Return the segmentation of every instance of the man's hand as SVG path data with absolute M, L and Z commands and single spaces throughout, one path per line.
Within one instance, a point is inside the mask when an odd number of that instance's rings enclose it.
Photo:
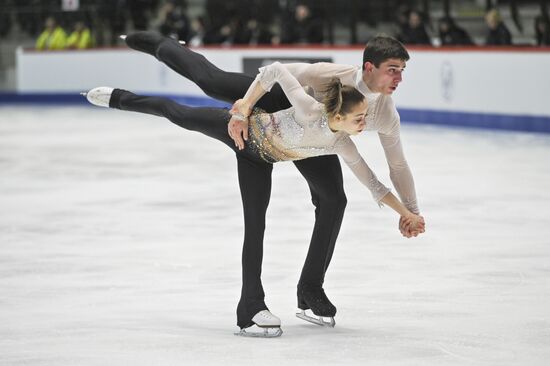
M 399 229 L 403 236 L 409 238 L 418 236 L 420 234 L 425 232 L 425 222 L 423 217 L 419 215 L 413 215 L 409 217 L 401 216 L 399 222 Z
M 236 146 L 239 150 L 243 150 L 245 146 L 245 143 L 248 139 L 248 118 L 251 112 L 251 107 L 244 99 L 240 99 L 235 101 L 230 110 L 230 113 L 232 116 L 228 124 L 228 133 L 230 137 L 234 140 Z
M 243 150 L 245 146 L 245 143 L 248 139 L 248 117 L 243 121 L 240 117 L 232 116 L 228 124 L 228 133 L 230 137 L 234 140 L 236 146 L 239 150 Z
M 237 99 L 233 104 L 231 109 L 230 110 L 230 114 L 233 115 L 239 115 L 243 118 L 247 117 L 251 114 L 252 110 L 252 109 L 249 103 L 248 103 L 243 99 Z

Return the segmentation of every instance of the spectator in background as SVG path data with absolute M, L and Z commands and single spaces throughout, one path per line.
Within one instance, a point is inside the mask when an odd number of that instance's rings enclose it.
M 203 36 L 203 44 L 208 45 L 231 44 L 233 35 L 234 25 L 235 19 L 229 19 L 227 22 L 216 26 L 212 23 L 206 23 L 205 32 Z
M 451 17 L 442 17 L 439 22 L 439 34 L 442 46 L 467 45 L 472 45 L 474 44 L 471 38 L 467 32 L 462 28 L 457 25 Z
M 264 23 L 260 23 L 257 19 L 253 18 L 247 21 L 245 25 L 238 29 L 235 35 L 234 42 L 236 44 L 263 45 L 272 43 L 273 35 L 269 28 L 269 25 Z
M 398 38 L 402 40 L 404 44 L 415 45 L 432 45 L 431 40 L 426 30 L 424 21 L 421 14 L 415 10 L 411 10 L 409 14 L 408 23 L 408 28 L 406 33 L 402 33 Z
M 0 37 L 4 37 L 8 35 L 11 29 L 12 25 L 12 21 L 11 14 L 7 11 L 0 11 Z M 12 6 L 12 4 L 10 4 L 8 0 L 8 3 L 4 6 Z
M 550 24 L 549 19 L 541 15 L 535 18 L 535 28 L 536 44 L 539 46 L 550 46 Z
M 185 12 L 186 5 L 185 2 L 173 0 L 170 0 L 161 6 L 158 13 L 157 18 L 154 22 L 153 26 L 159 29 L 160 33 L 168 37 L 188 42 L 191 37 L 191 23 Z
M 404 5 L 400 5 L 397 9 L 396 14 L 396 21 L 398 28 L 398 33 L 396 37 L 400 42 L 405 43 L 402 35 L 407 35 L 409 30 L 409 20 L 410 8 Z
M 126 0 L 131 19 L 136 30 L 144 30 L 148 29 L 148 22 L 151 17 L 151 12 L 157 8 L 159 0 Z
M 313 43 L 322 43 L 324 39 L 323 28 L 323 22 L 321 18 L 313 14 L 308 6 L 304 4 L 300 4 L 296 6 L 293 16 L 288 17 L 288 22 L 283 22 L 283 27 L 282 32 L 281 43 L 291 44 L 300 43 L 304 44 Z
M 100 30 L 99 38 L 100 36 L 100 45 L 104 44 L 102 35 L 103 31 L 107 31 L 110 37 L 106 43 L 112 46 L 116 45 L 119 39 L 119 35 L 125 33 L 126 21 L 126 14 L 127 0 L 97 0 L 97 7 L 99 18 L 101 24 L 96 27 L 96 31 Z
M 70 49 L 82 49 L 93 48 L 95 45 L 95 40 L 90 30 L 83 21 L 77 21 L 74 26 L 74 31 L 70 35 L 67 41 L 66 47 Z
M 43 14 L 43 9 L 42 4 L 44 3 L 40 0 L 13 0 L 12 2 L 15 7 L 16 11 L 16 20 L 21 30 L 29 34 L 30 36 L 35 37 L 39 34 L 43 22 L 45 18 L 45 14 Z M 37 9 L 34 11 L 30 11 L 30 9 Z
M 45 27 L 44 31 L 40 34 L 36 42 L 36 50 L 58 50 L 66 48 L 67 37 L 65 32 L 62 27 L 59 26 L 55 18 L 50 16 L 46 19 L 45 23 Z
M 500 14 L 497 9 L 492 9 L 487 12 L 485 19 L 488 28 L 488 32 L 485 44 L 488 45 L 512 45 L 512 39 L 510 32 L 502 20 Z
M 198 17 L 191 20 L 191 24 L 190 25 L 191 29 L 190 38 L 188 44 L 193 47 L 201 46 L 204 44 L 205 26 L 205 21 L 203 17 Z

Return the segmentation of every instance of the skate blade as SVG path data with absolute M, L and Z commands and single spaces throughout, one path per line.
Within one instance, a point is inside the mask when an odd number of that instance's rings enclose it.
M 317 317 L 317 318 L 307 315 L 305 311 L 300 309 L 296 314 L 297 317 L 301 319 L 323 327 L 329 327 L 334 328 L 336 323 L 335 322 L 334 317 L 326 317 L 330 319 L 330 320 L 325 322 L 324 317 L 318 316 Z
M 264 328 L 260 328 L 264 330 L 261 332 L 257 331 L 259 332 L 251 331 L 247 332 L 246 329 L 242 329 L 238 332 L 234 333 L 234 335 L 239 336 L 245 337 L 264 338 L 274 338 L 279 337 L 281 336 L 283 332 L 281 328 L 279 327 L 266 327 Z

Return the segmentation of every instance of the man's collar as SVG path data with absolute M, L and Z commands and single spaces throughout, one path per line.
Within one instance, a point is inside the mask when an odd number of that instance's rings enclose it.
M 365 95 L 369 94 L 374 92 L 373 91 L 369 89 L 363 79 L 363 71 L 360 67 L 357 72 L 355 83 L 355 87 L 364 95 Z

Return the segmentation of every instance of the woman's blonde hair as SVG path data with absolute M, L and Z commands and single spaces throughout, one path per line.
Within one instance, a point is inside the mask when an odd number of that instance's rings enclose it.
M 329 116 L 334 116 L 338 114 L 344 115 L 350 112 L 354 106 L 364 101 L 364 95 L 355 88 L 347 85 L 342 85 L 341 81 L 337 78 L 333 78 L 328 84 L 325 90 L 325 97 L 323 101 L 326 111 Z

